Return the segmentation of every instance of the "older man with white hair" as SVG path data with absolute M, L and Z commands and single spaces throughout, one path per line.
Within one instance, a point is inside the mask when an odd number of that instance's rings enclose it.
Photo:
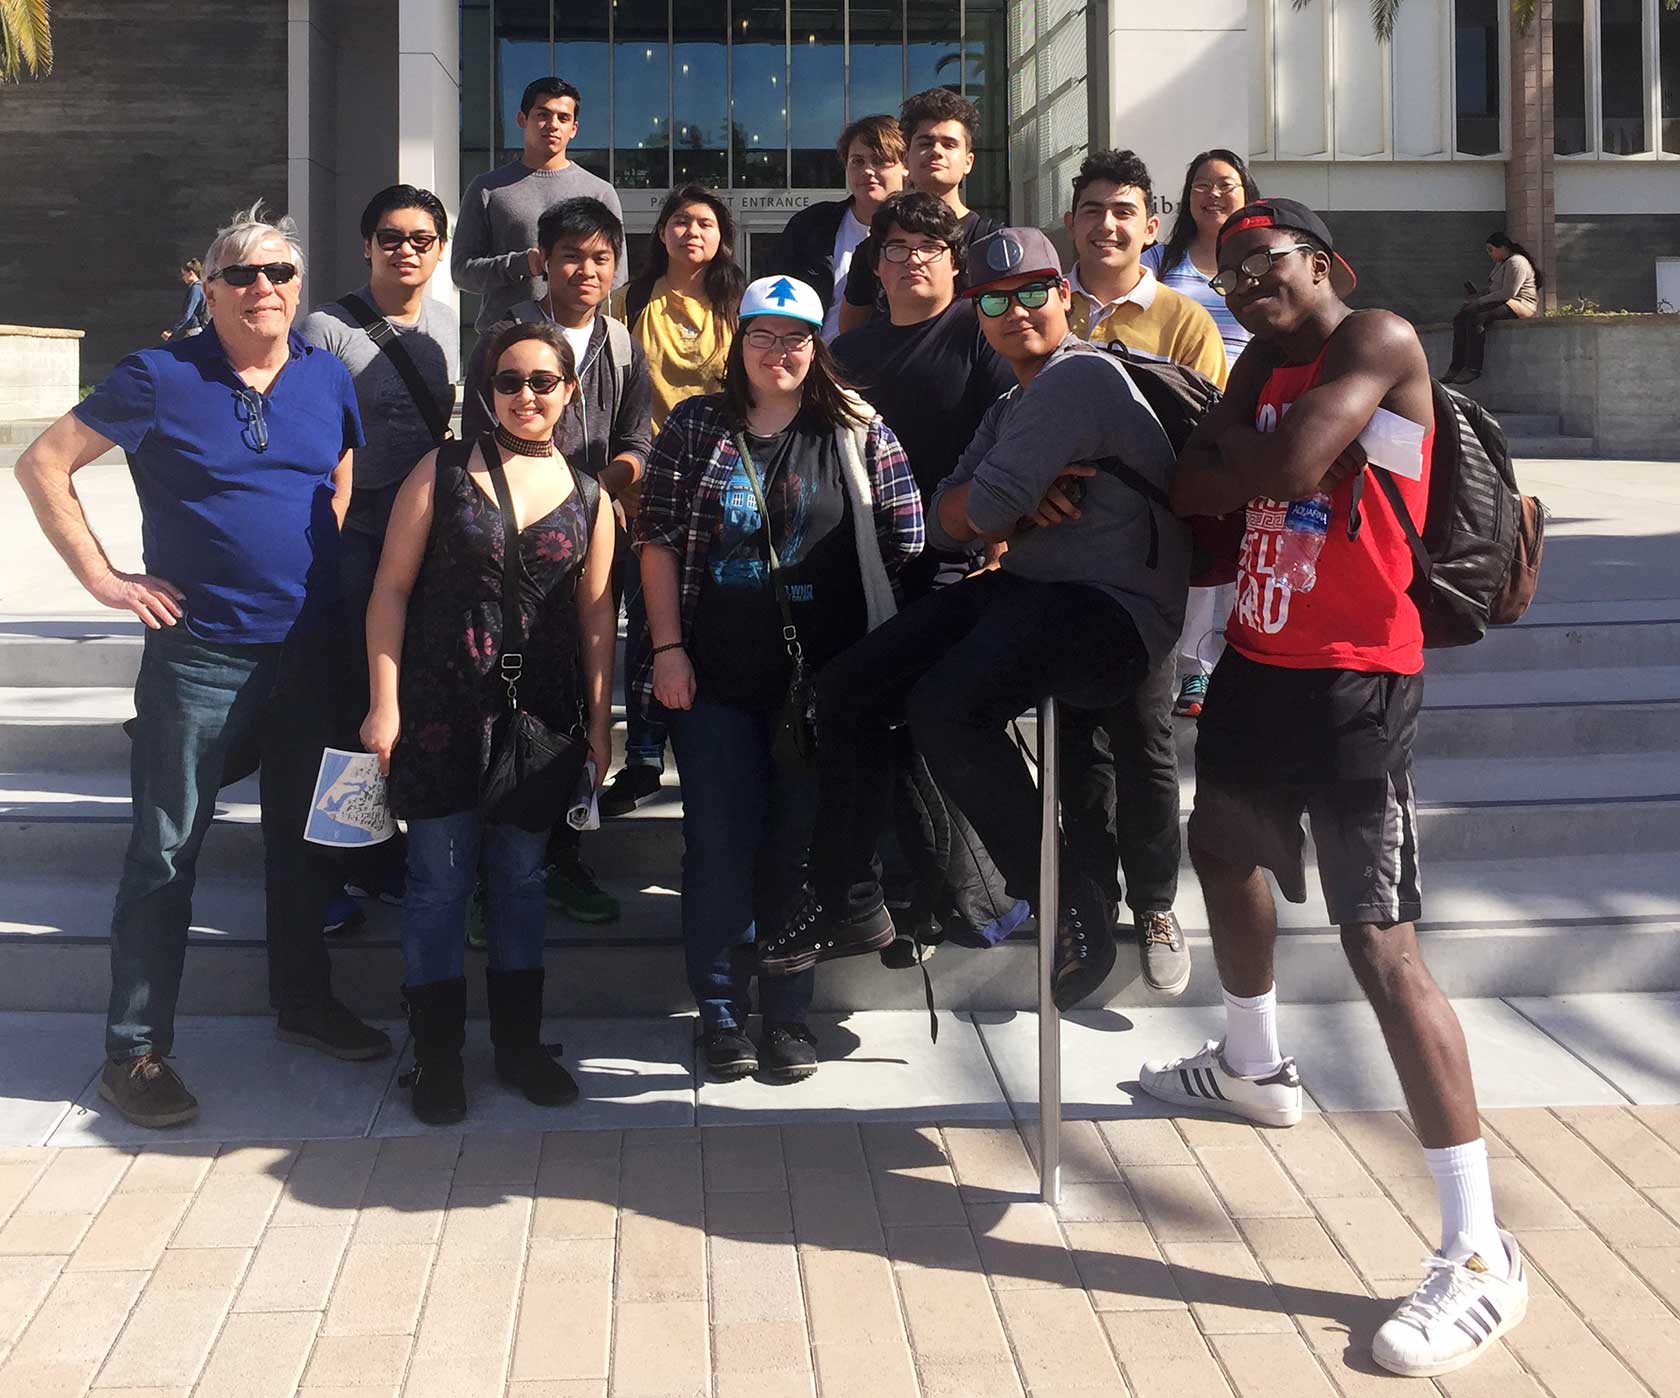
M 204 259 L 211 323 L 206 333 L 128 355 L 85 401 L 47 428 L 18 462 L 15 472 L 47 537 L 88 592 L 105 606 L 134 612 L 148 627 L 137 686 L 132 768 L 133 828 L 111 923 L 112 984 L 100 1094 L 133 1123 L 157 1128 L 192 1120 L 199 1105 L 169 1063 L 197 862 L 229 753 L 254 748 L 260 758 L 270 989 L 281 1039 L 354 1060 L 388 1054 L 390 1041 L 333 998 L 321 914 L 335 882 L 331 862 L 301 838 L 330 713 L 338 534 L 350 496 L 352 452 L 363 440 L 352 382 L 343 362 L 292 333 L 305 261 L 290 219 L 270 222 L 259 203 L 221 230 Z M 74 473 L 115 446 L 126 451 L 140 501 L 145 572 L 119 571 L 89 527 L 72 481 Z

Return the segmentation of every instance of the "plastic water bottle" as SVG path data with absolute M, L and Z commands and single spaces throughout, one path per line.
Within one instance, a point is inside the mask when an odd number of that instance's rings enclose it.
M 1322 551 L 1330 523 L 1331 497 L 1323 491 L 1309 497 L 1291 502 L 1288 506 L 1273 572 L 1296 593 L 1310 592 L 1316 584 L 1316 562 Z

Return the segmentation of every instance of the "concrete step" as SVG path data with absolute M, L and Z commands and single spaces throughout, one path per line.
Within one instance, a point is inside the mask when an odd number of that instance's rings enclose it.
M 1568 991 L 1680 989 L 1680 904 L 1670 855 L 1663 854 L 1522 859 L 1438 865 L 1428 878 L 1422 938 L 1432 970 L 1451 995 L 1542 995 Z M 8 877 L 0 886 L 0 1009 L 100 1010 L 108 990 L 110 887 Z M 553 1013 L 654 1014 L 692 1008 L 683 975 L 674 894 L 649 890 L 628 904 L 626 922 L 642 922 L 646 935 L 609 937 L 550 915 L 548 1002 Z M 255 882 L 204 878 L 198 886 L 181 1013 L 266 1013 L 262 893 Z M 949 1009 L 1028 1008 L 1036 999 L 1036 947 L 1025 938 L 985 952 L 946 945 L 929 963 L 939 1004 Z M 1293 1000 L 1341 1000 L 1360 996 L 1316 890 L 1301 907 L 1280 903 L 1279 979 Z M 395 1014 L 402 975 L 398 911 L 372 904 L 368 929 L 335 949 L 335 987 L 364 1013 Z M 824 966 L 817 976 L 817 1009 L 914 1009 L 921 1003 L 919 976 L 888 971 L 871 955 Z M 1187 1003 L 1216 1003 L 1218 996 L 1199 891 L 1192 880 L 1181 890 L 1177 909 L 1190 937 L 1195 969 Z M 1116 971 L 1089 1004 L 1144 1004 L 1152 999 L 1136 977 L 1136 956 L 1123 945 Z
M 27 447 L 56 419 L 48 418 L 19 419 L 0 420 L 0 447 Z
M 1508 440 L 1513 437 L 1524 438 L 1553 437 L 1561 434 L 1561 419 L 1556 415 L 1489 409 L 1504 430 Z
M 1426 674 L 1431 685 L 1440 676 L 1496 673 L 1508 676 L 1513 684 L 1521 683 L 1516 672 L 1532 670 L 1569 670 L 1680 665 L 1680 609 L 1673 618 L 1603 622 L 1523 622 L 1513 626 L 1491 628 L 1479 644 L 1427 652 Z
M 1507 446 L 1513 460 L 1534 459 L 1590 459 L 1596 456 L 1596 439 L 1591 437 L 1567 436 L 1552 434 L 1529 436 L 1518 436 L 1507 433 Z

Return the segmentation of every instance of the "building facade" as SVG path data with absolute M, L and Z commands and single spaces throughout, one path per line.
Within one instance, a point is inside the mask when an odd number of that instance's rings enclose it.
M 1680 268 L 1680 16 L 1660 0 L 1538 0 L 1536 22 L 1520 32 L 1507 0 L 1403 0 L 1392 40 L 1378 42 L 1365 0 L 867 0 L 248 0 L 233 31 L 215 0 L 56 0 L 57 71 L 0 97 L 0 321 L 85 326 L 89 377 L 167 324 L 175 295 L 172 266 L 205 246 L 219 218 L 260 195 L 299 218 L 310 259 L 306 298 L 320 302 L 356 285 L 363 273 L 355 220 L 369 193 L 397 179 L 433 188 L 452 211 L 472 176 L 518 155 L 517 98 L 529 79 L 554 71 L 583 93 L 574 157 L 620 189 L 636 259 L 667 191 L 693 179 L 722 190 L 741 222 L 743 263 L 763 269 L 791 212 L 837 194 L 836 134 L 850 117 L 894 109 L 906 94 L 941 83 L 972 97 L 984 118 L 969 203 L 1054 229 L 1080 158 L 1096 145 L 1133 146 L 1155 171 L 1157 207 L 1170 227 L 1189 157 L 1214 145 L 1246 152 L 1264 191 L 1301 198 L 1323 211 L 1362 275 L 1360 297 L 1426 321 L 1451 313 L 1464 280 L 1486 276 L 1485 235 L 1503 227 L 1538 254 L 1549 301 L 1645 311 L 1680 302 L 1670 269 Z

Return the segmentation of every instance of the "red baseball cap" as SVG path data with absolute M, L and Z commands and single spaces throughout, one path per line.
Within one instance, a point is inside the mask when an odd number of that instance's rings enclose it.
M 1232 214 L 1221 227 L 1217 238 L 1216 251 L 1230 235 L 1253 228 L 1273 228 L 1306 234 L 1324 246 L 1331 256 L 1331 285 L 1337 295 L 1345 298 L 1357 286 L 1357 276 L 1345 259 L 1335 251 L 1333 235 L 1320 216 L 1300 202 L 1285 198 L 1267 198 L 1254 201 Z

